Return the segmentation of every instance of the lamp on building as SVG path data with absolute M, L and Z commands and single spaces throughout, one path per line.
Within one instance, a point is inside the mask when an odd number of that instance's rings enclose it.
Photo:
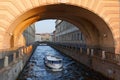
M 8 34 L 11 36 L 14 34 L 10 33 Z
M 107 36 L 107 34 L 104 33 L 103 36 L 105 39 Z

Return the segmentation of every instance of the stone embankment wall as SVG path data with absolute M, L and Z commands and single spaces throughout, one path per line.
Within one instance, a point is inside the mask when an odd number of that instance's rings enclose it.
M 112 58 L 110 58 L 110 54 L 108 57 L 105 53 L 105 55 L 102 55 L 102 52 L 100 57 L 100 55 L 96 55 L 94 49 L 92 51 L 92 48 L 89 52 L 86 48 L 86 50 L 83 48 L 77 48 L 68 46 L 64 46 L 58 45 L 60 46 L 56 45 L 52 45 L 50 44 L 52 47 L 62 52 L 66 55 L 83 64 L 91 69 L 92 69 L 97 72 L 98 72 L 107 77 L 111 79 L 109 80 L 120 80 L 120 75 L 119 77 L 120 71 L 120 69 L 119 60 L 115 58 L 120 57 L 118 56 L 116 57 L 116 55 L 111 55 Z
M 7 51 L 3 53 L 6 53 L 6 55 L 0 55 L 0 64 L 1 62 L 0 71 L 0 80 L 16 80 L 20 73 L 23 69 L 26 64 L 26 63 L 31 56 L 34 51 L 36 48 L 38 44 L 37 42 L 35 43 L 25 47 L 22 47 L 13 51 Z

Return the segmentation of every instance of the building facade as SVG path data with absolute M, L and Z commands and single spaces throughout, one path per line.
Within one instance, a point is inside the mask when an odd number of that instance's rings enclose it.
M 60 20 L 56 20 L 55 24 L 56 22 L 56 26 L 55 29 L 56 27 L 55 32 L 55 39 L 54 37 L 55 41 L 56 42 L 63 43 L 67 43 L 80 44 L 85 44 L 85 39 L 83 35 L 77 27 L 70 23 L 65 21 Z
M 34 34 L 37 35 L 35 37 L 35 41 L 50 41 L 51 38 L 50 33 L 40 33 L 42 34 L 39 33 Z
M 34 42 L 35 40 L 35 24 L 30 25 L 23 33 L 23 37 L 24 36 L 26 41 L 26 45 L 28 45 Z
M 50 34 L 50 41 L 55 42 L 55 33 L 57 32 L 53 31 L 54 32 Z
M 35 41 L 41 41 L 41 35 L 39 34 L 35 34 Z

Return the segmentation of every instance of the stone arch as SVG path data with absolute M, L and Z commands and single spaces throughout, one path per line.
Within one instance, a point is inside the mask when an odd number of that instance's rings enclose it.
M 96 0 L 92 0 L 90 1 L 86 0 L 82 1 L 74 0 L 38 0 L 34 1 L 30 0 L 25 0 L 24 2 L 21 0 L 22 1 L 17 1 L 17 3 L 16 4 L 16 0 L 4 0 L 6 1 L 2 0 L 4 1 L 0 1 L 1 12 L 0 17 L 1 19 L 0 22 L 3 22 L 3 24 L 1 24 L 1 29 L 3 33 L 6 37 L 5 37 L 1 35 L 1 40 L 6 40 L 0 44 L 3 44 L 8 43 L 9 45 L 10 40 L 10 36 L 9 34 L 11 33 L 16 36 L 17 36 L 14 31 L 20 30 L 16 28 L 19 26 L 20 28 L 20 24 L 23 28 L 26 28 L 22 26 L 28 25 L 33 22 L 37 21 L 37 20 L 53 18 L 62 19 L 69 21 L 74 24 L 78 26 L 83 31 L 84 35 L 87 29 L 87 34 L 91 33 L 91 35 L 86 35 L 86 37 L 90 37 L 95 33 L 93 32 L 89 32 L 93 30 L 93 29 L 98 30 L 98 33 L 94 35 L 91 40 L 94 42 L 94 40 L 95 40 L 97 44 L 95 44 L 96 47 L 99 42 L 99 46 L 102 47 L 109 47 L 109 49 L 112 48 L 112 49 L 115 48 L 115 52 L 118 53 L 120 52 L 119 47 L 119 42 L 120 44 L 119 37 L 119 19 L 118 17 L 120 12 L 119 11 L 119 1 L 115 0 L 114 1 L 100 0 L 101 1 Z M 55 12 L 53 13 L 60 16 L 55 16 L 50 12 Z M 100 41 L 98 42 L 94 39 L 99 39 Z M 41 12 L 45 13 L 43 14 L 37 14 Z M 95 38 L 95 36 L 100 36 L 99 38 Z M 66 5 L 70 7 L 65 8 L 63 8 L 67 6 Z M 8 6 L 4 4 L 9 4 L 9 6 Z M 64 11 L 64 15 L 60 15 L 63 13 Z M 106 38 L 102 38 L 106 36 L 108 37 Z M 84 26 L 84 28 L 79 26 Z M 88 28 L 87 26 L 92 26 Z M 15 10 L 14 14 L 12 11 L 14 11 Z M 5 46 L 1 46 L 1 48 L 3 47 Z M 67 16 L 71 16 L 72 17 L 69 17 Z M 52 7 L 52 8 L 50 7 L 51 5 Z M 114 6 L 115 8 L 115 9 L 113 8 Z M 87 25 L 85 24 L 86 22 L 87 24 Z M 6 46 L 9 47 L 9 46 L 10 45 Z M 77 8 L 72 8 L 75 7 Z M 57 9 L 52 9 L 55 8 Z M 1 18 L 3 18 L 4 16 L 4 19 Z M 108 41 L 110 42 L 105 42 Z M 59 8 L 58 6 L 59 4 Z M 111 6 L 111 10 L 110 8 Z M 115 30 L 114 28 L 115 26 Z M 91 43 L 90 41 L 89 43 Z M 41 11 L 38 11 L 39 10 Z M 47 14 L 49 15 L 46 15 Z M 22 32 L 22 29 L 21 30 Z M 7 38 L 9 39 L 6 39 Z M 101 44 L 103 45 L 100 45 Z M 113 51 L 114 53 L 114 50 Z
M 77 25 L 78 29 L 79 27 L 83 33 L 87 39 L 86 39 L 87 41 L 86 42 L 87 46 L 92 47 L 98 47 L 102 49 L 110 49 L 111 51 L 111 48 L 113 53 L 114 51 L 114 42 L 112 34 L 108 26 L 107 25 L 100 17 L 93 13 L 88 10 L 87 10 L 83 8 L 71 5 L 65 4 L 56 4 L 52 5 L 48 5 L 35 8 L 30 10 L 18 18 L 14 23 L 17 23 L 17 21 L 20 23 L 16 25 L 13 24 L 15 27 L 13 31 L 14 35 L 15 36 L 19 36 L 23 31 L 24 29 L 25 31 L 26 26 L 27 26 L 34 22 L 42 19 L 46 19 L 53 18 L 60 19 L 64 20 L 69 21 L 75 25 Z M 104 38 L 104 34 L 108 36 L 110 36 L 106 38 L 111 42 L 109 44 L 108 42 L 103 40 Z M 22 19 L 20 18 L 25 18 L 23 19 L 19 22 L 19 19 Z M 19 42 L 15 42 L 16 45 Z M 94 23 L 96 22 L 97 24 Z M 72 8 L 72 12 L 71 10 Z M 16 39 L 15 41 L 17 41 Z M 100 27 L 102 28 L 99 28 Z

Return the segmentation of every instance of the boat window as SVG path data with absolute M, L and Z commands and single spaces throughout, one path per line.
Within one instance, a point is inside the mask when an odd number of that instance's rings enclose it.
M 53 63 L 57 64 L 61 63 L 61 61 L 54 61 Z
M 48 63 L 53 64 L 59 64 L 63 61 L 50 61 L 49 59 Z

